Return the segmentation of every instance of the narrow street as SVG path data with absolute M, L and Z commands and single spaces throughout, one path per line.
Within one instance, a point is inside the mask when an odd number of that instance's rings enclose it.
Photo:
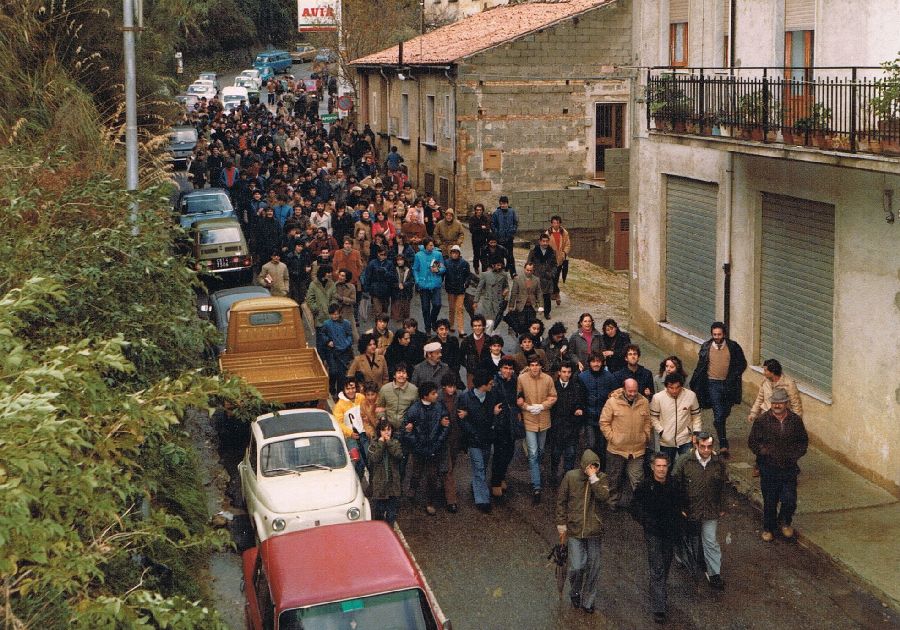
M 510 497 L 486 516 L 475 509 L 471 495 L 468 456 L 459 456 L 457 483 L 460 494 L 460 512 L 454 515 L 439 507 L 436 517 L 426 515 L 423 508 L 403 499 L 398 523 L 455 629 L 633 628 L 656 627 L 647 607 L 647 556 L 642 531 L 626 512 L 605 513 L 601 596 L 594 616 L 572 608 L 566 595 L 558 595 L 553 568 L 545 557 L 557 539 L 554 517 L 555 493 L 547 492 L 540 506 L 532 506 L 524 449 L 518 446 L 510 470 Z M 696 580 L 674 562 L 669 579 L 669 628 L 761 628 L 765 627 L 866 628 L 898 626 L 900 618 L 828 561 L 797 544 L 781 541 L 769 546 L 759 540 L 760 515 L 746 498 L 730 490 L 728 514 L 719 522 L 719 539 L 723 549 L 724 592 L 712 591 L 701 574 Z M 551 321 L 563 321 L 571 331 L 580 313 L 588 310 L 597 318 L 612 316 L 627 326 L 627 278 L 582 261 L 574 261 L 568 284 L 563 286 L 563 305 L 554 309 Z M 216 605 L 236 628 L 242 627 L 239 556 L 233 552 L 216 555 L 212 565 Z M 237 544 L 243 544 L 248 533 L 246 518 L 239 515 L 229 524 Z M 225 490 L 226 481 L 219 468 L 212 469 L 218 493 Z M 515 341 L 502 325 L 506 352 L 515 347 Z M 421 312 L 416 298 L 411 313 L 421 320 Z M 516 258 L 519 265 L 528 252 L 517 248 Z M 711 418 L 704 414 L 704 423 L 711 426 Z

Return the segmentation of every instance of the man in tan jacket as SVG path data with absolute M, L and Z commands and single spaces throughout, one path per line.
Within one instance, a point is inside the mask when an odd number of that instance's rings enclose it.
M 551 425 L 550 410 L 555 403 L 557 398 L 555 387 L 552 378 L 542 371 L 540 359 L 536 354 L 529 358 L 528 369 L 518 378 L 517 393 L 517 405 L 521 409 L 524 423 L 529 467 L 533 490 L 533 504 L 539 504 L 541 497 L 541 486 L 540 463 L 546 441 L 547 433 Z
M 651 435 L 651 420 L 648 400 L 638 392 L 638 383 L 634 378 L 627 378 L 622 388 L 614 391 L 605 404 L 600 416 L 600 429 L 607 441 L 607 474 L 610 485 L 610 506 L 614 509 L 627 507 L 631 500 L 633 491 L 643 477 L 643 461 L 645 450 Z
M 444 213 L 444 219 L 438 222 L 435 226 L 433 236 L 436 246 L 440 248 L 445 259 L 448 259 L 450 255 L 450 248 L 454 245 L 462 246 L 465 236 L 464 229 L 461 222 L 455 219 L 455 213 L 452 208 L 448 208 Z

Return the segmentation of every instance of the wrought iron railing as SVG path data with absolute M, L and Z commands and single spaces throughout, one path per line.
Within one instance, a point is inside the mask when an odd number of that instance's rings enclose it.
M 728 136 L 760 142 L 810 146 L 825 150 L 893 155 L 900 155 L 900 102 L 891 96 L 897 93 L 896 79 L 888 78 L 881 68 L 848 67 L 844 68 L 713 68 L 655 68 L 648 70 L 646 94 L 648 128 L 681 134 Z

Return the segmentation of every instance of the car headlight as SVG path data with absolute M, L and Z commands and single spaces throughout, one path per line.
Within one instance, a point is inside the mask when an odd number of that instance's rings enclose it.
M 284 530 L 286 524 L 284 519 L 280 518 L 277 518 L 272 521 L 272 527 L 273 531 L 278 532 Z
M 349 520 L 354 521 L 359 519 L 361 515 L 360 509 L 356 507 L 352 507 L 347 510 L 347 516 Z

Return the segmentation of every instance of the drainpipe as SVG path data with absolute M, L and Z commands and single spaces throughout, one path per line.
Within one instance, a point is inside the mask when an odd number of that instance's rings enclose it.
M 736 16 L 737 0 L 731 0 L 729 12 L 729 52 L 728 56 L 729 66 L 732 70 L 735 68 L 735 59 L 736 45 L 735 41 L 736 29 Z
M 453 118 L 448 123 L 451 131 L 452 147 L 452 158 L 453 190 L 452 207 L 454 207 L 458 216 L 460 213 L 460 209 L 457 205 L 457 191 L 458 187 L 457 176 L 457 152 L 456 119 L 457 105 L 456 101 L 457 93 L 457 88 L 455 79 L 450 76 L 450 69 L 449 67 L 443 72 L 452 89 L 451 97 Z M 450 112 L 447 112 L 448 117 Z
M 728 152 L 726 166 L 724 182 L 725 191 L 725 202 L 724 215 L 726 232 L 724 245 L 722 269 L 724 273 L 723 302 L 723 320 L 728 331 L 730 328 L 731 292 L 732 225 L 733 209 L 733 199 L 734 157 L 733 152 Z

